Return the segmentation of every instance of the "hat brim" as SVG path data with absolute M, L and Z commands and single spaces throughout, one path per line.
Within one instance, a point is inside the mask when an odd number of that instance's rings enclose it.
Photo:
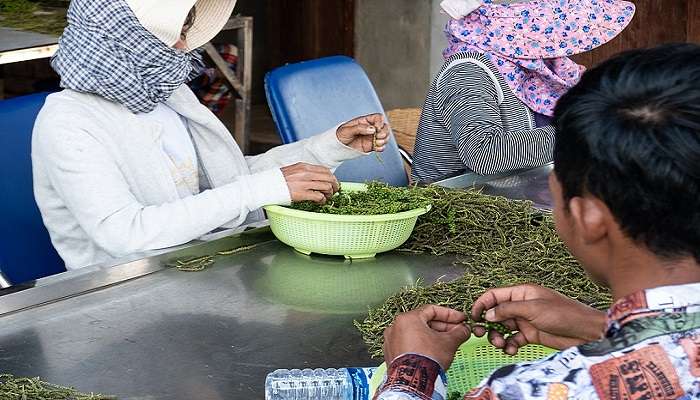
M 236 0 L 198 0 L 195 5 L 196 9 L 196 18 L 193 25 L 187 33 L 187 43 L 188 47 L 194 49 L 202 46 L 213 39 L 224 27 L 227 22 L 230 18 L 236 4 Z
M 486 5 L 466 18 L 481 19 L 481 31 L 480 35 L 483 40 L 479 46 L 509 57 L 524 59 L 536 59 L 566 57 L 592 50 L 611 41 L 623 31 L 631 21 L 635 13 L 635 5 L 629 1 L 611 0 L 536 0 L 528 2 L 503 5 Z

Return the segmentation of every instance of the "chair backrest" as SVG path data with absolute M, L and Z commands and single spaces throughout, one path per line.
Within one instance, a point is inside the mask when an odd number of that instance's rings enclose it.
M 0 269 L 14 285 L 65 271 L 65 265 L 53 247 L 34 198 L 33 189 L 31 155 L 31 138 L 35 119 L 45 100 L 47 93 L 31 95 L 0 101 Z
M 291 143 L 319 133 L 331 127 L 359 116 L 375 113 L 385 113 L 373 86 L 362 67 L 349 57 L 335 56 L 280 67 L 268 73 L 265 79 L 266 94 L 271 111 L 281 137 L 284 143 Z M 373 154 L 343 163 L 335 172 L 340 181 L 362 182 L 375 180 L 385 182 L 395 186 L 407 186 L 408 180 L 396 142 L 393 137 L 380 157 Z

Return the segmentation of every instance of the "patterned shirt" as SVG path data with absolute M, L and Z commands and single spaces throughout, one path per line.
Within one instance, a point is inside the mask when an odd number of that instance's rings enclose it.
M 498 369 L 478 387 L 466 395 L 465 400 L 521 400 L 539 399 L 554 400 L 577 399 L 647 399 L 651 400 L 672 399 L 700 399 L 700 283 L 647 289 L 620 299 L 608 311 L 607 329 L 602 340 L 563 350 L 539 361 L 508 366 Z M 447 397 L 443 388 L 444 376 L 434 361 L 418 355 L 404 355 L 392 363 L 386 382 L 375 396 L 376 400 L 398 400 L 421 399 L 443 400 Z M 416 380 L 400 379 L 404 377 L 422 375 L 421 381 L 438 380 L 439 384 L 416 384 Z

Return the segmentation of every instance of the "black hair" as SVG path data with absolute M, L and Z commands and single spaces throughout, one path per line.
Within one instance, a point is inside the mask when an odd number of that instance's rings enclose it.
M 588 193 L 602 200 L 607 206 L 626 235 L 661 257 L 675 259 L 692 256 L 700 263 L 700 46 L 693 44 L 671 44 L 649 49 L 635 50 L 620 54 L 584 74 L 580 82 L 558 101 L 554 122 L 558 132 L 554 151 L 555 173 L 562 185 L 565 200 Z
M 189 31 L 194 24 L 196 19 L 196 6 L 193 6 L 189 12 L 187 16 L 183 25 L 183 28 L 181 32 L 181 39 L 184 40 L 186 39 L 186 36 Z

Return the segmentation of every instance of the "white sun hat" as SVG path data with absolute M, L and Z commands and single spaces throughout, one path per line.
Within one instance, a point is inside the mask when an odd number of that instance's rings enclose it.
M 125 0 L 141 24 L 145 28 L 169 47 L 171 47 L 179 40 L 183 25 L 192 7 L 196 7 L 196 17 L 194 23 L 187 33 L 187 44 L 189 48 L 194 49 L 202 46 L 215 37 L 224 26 L 232 13 L 237 0 Z
M 450 15 L 454 19 L 460 19 L 468 15 L 480 7 L 485 4 L 483 0 L 442 0 L 441 5 L 444 12 Z M 529 0 L 492 0 L 492 4 L 509 4 L 525 2 Z
M 460 19 L 466 16 L 478 8 L 484 3 L 480 0 L 443 0 L 441 4 L 442 9 L 454 19 Z

